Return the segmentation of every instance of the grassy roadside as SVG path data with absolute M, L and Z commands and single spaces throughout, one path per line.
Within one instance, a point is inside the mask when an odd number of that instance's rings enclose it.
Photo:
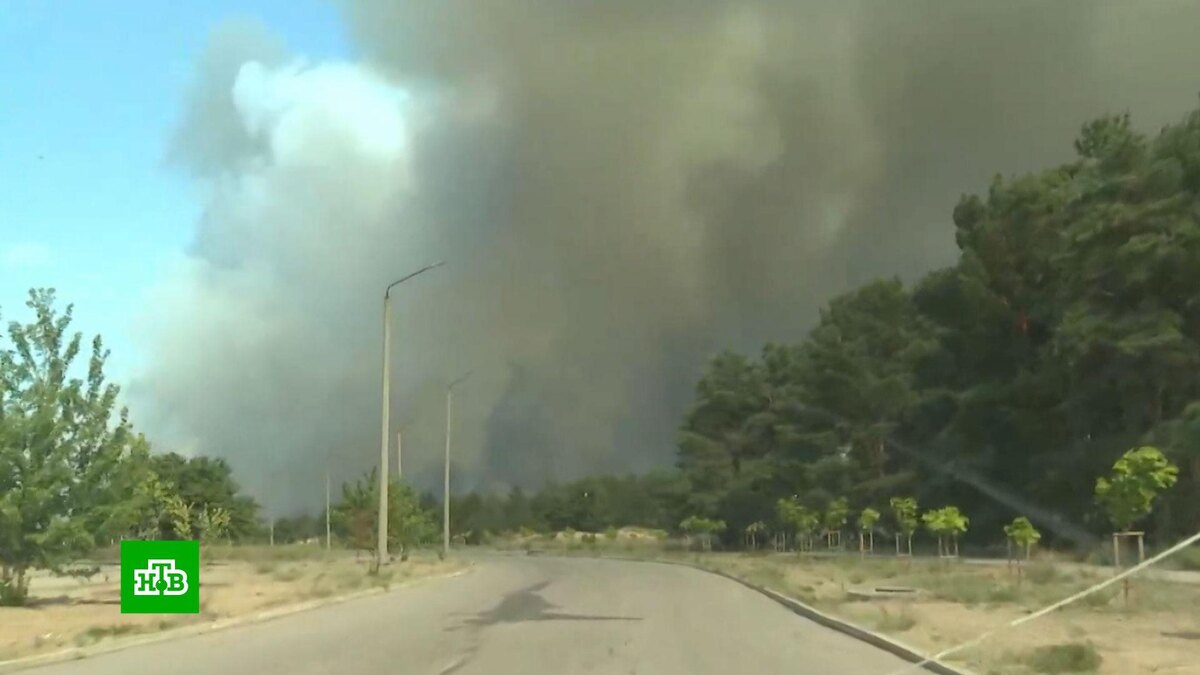
M 517 551 L 527 548 L 554 554 L 612 556 L 690 563 L 721 571 L 792 596 L 824 611 L 931 653 L 960 644 L 1091 586 L 1111 574 L 1111 570 L 1052 560 L 1034 561 L 1026 566 L 1020 580 L 1003 565 L 979 565 L 923 559 L 905 560 L 886 555 L 862 559 L 852 554 L 832 558 L 770 553 L 698 553 L 679 550 L 669 542 L 627 541 L 599 538 L 593 543 L 545 539 L 498 543 L 497 548 Z M 1133 580 L 1131 600 L 1126 606 L 1118 587 L 1106 589 L 1056 612 L 1013 629 L 1000 630 L 984 642 L 947 660 L 981 674 L 1012 675 L 1080 672 L 1118 675 L 1195 672 L 1196 654 L 1200 652 L 1200 584 L 1141 578 Z M 902 596 L 872 590 L 882 587 L 901 587 L 915 590 Z
M 376 587 L 385 588 L 411 580 L 450 573 L 466 566 L 453 558 L 442 561 L 432 553 L 417 553 L 404 563 L 394 563 L 379 574 L 369 574 L 370 560 L 346 552 L 301 545 L 278 546 L 216 547 L 202 552 L 201 614 L 195 615 L 121 615 L 119 605 L 119 578 L 103 550 L 93 557 L 102 570 L 89 580 L 66 579 L 40 575 L 30 583 L 34 601 L 27 608 L 0 607 L 0 661 L 95 644 L 110 639 L 255 614 L 262 611 L 317 599 L 336 597 Z

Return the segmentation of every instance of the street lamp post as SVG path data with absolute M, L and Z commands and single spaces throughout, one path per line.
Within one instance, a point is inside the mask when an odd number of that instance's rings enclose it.
M 451 438 L 452 394 L 454 386 L 466 380 L 470 373 L 470 371 L 449 384 L 446 391 L 446 436 L 444 471 L 443 512 L 443 554 L 448 556 L 450 537 L 449 531 L 450 525 L 450 460 Z
M 380 488 L 377 553 L 377 568 L 382 568 L 387 558 L 387 513 L 389 468 L 388 469 L 390 395 L 391 364 L 390 359 L 390 328 L 391 322 L 390 293 L 394 287 L 422 273 L 443 265 L 444 260 L 424 267 L 388 285 L 385 289 L 383 300 L 383 346 L 381 464 L 379 472 Z

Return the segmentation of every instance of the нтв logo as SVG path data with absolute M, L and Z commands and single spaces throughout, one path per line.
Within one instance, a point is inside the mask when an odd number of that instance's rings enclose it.
M 186 572 L 176 569 L 174 560 L 149 560 L 147 569 L 133 569 L 135 586 L 133 591 L 135 595 L 184 595 L 188 589 L 187 576 Z
M 124 541 L 121 545 L 121 613 L 199 613 L 199 544 L 194 541 Z

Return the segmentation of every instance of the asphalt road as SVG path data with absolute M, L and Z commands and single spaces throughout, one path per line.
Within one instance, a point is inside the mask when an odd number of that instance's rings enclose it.
M 764 596 L 731 581 L 681 566 L 605 560 L 499 556 L 480 560 L 470 573 L 276 619 L 268 622 L 142 646 L 80 660 L 23 671 L 31 675 L 128 675 L 132 673 L 292 675 L 413 674 L 448 675 L 571 675 L 580 674 L 727 675 L 731 673 L 829 675 L 883 675 L 905 665 L 900 659 L 799 617 Z

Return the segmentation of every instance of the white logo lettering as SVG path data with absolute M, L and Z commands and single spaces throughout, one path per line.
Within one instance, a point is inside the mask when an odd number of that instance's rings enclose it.
M 167 559 L 154 559 L 148 561 L 147 568 L 134 569 L 134 595 L 145 596 L 174 596 L 186 594 L 188 590 L 188 581 L 186 571 L 175 569 L 175 561 Z

